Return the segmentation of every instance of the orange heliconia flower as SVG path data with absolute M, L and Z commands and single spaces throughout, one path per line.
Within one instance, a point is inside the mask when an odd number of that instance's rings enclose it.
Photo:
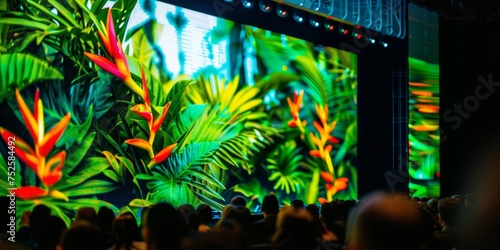
M 321 177 L 327 182 L 326 187 L 327 191 L 331 193 L 332 193 L 332 195 L 339 191 L 341 191 L 347 188 L 348 178 L 344 177 L 342 177 L 335 179 L 334 178 L 332 174 L 327 172 L 321 172 Z
M 36 173 L 38 177 L 45 186 L 50 187 L 57 183 L 61 179 L 62 175 L 61 169 L 64 165 L 67 153 L 63 150 L 48 158 L 47 157 L 65 130 L 70 120 L 70 113 L 66 114 L 48 133 L 45 133 L 45 129 L 43 105 L 42 101 L 39 97 L 39 89 L 35 92 L 33 114 L 23 99 L 18 89 L 16 89 L 16 98 L 20 111 L 21 115 L 34 142 L 34 148 L 15 134 L 1 127 L 0 132 L 1 136 L 5 142 L 9 142 L 9 138 L 15 138 L 16 145 L 13 149 L 17 157 Z M 30 199 L 46 195 L 50 192 L 47 190 L 32 186 L 26 186 L 17 189 L 15 194 L 19 197 L 25 199 Z
M 147 165 L 151 167 L 166 160 L 173 150 L 177 144 L 177 143 L 169 145 L 161 150 L 156 154 L 154 153 L 153 146 L 154 141 L 155 137 L 161 126 L 168 112 L 170 106 L 170 102 L 163 106 L 162 110 L 160 115 L 154 117 L 148 89 L 147 84 L 143 70 L 141 68 L 142 84 L 142 89 L 144 104 L 137 104 L 132 107 L 131 110 L 143 118 L 148 122 L 149 133 L 149 137 L 148 141 L 138 138 L 131 139 L 125 140 L 125 143 L 142 149 L 148 151 L 151 158 L 151 162 Z
M 290 112 L 292 116 L 292 120 L 288 121 L 288 126 L 293 128 L 294 127 L 298 127 L 303 133 L 304 131 L 304 126 L 308 123 L 305 121 L 301 121 L 299 117 L 299 113 L 302 106 L 302 103 L 304 92 L 302 89 L 299 94 L 296 90 L 294 93 L 294 98 L 293 102 L 289 97 L 287 97 L 287 101 L 290 108 Z

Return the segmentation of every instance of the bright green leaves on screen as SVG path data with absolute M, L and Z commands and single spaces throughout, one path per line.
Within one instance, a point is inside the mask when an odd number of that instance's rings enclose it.
M 6 96 L 13 96 L 14 90 L 17 88 L 21 89 L 36 82 L 44 80 L 48 80 L 63 79 L 63 76 L 59 70 L 49 65 L 48 62 L 29 54 L 19 53 L 14 53 L 10 54 L 0 54 L 0 101 L 1 103 Z

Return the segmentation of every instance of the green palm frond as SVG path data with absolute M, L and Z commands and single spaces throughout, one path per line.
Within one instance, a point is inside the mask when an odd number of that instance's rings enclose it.
M 300 194 L 305 185 L 304 180 L 308 179 L 308 175 L 299 168 L 303 157 L 300 153 L 300 149 L 290 141 L 279 146 L 276 151 L 267 158 L 267 168 L 270 172 L 269 180 L 275 182 L 274 189 L 284 190 L 288 194 L 292 192 Z
M 193 131 L 191 138 L 197 141 L 216 141 L 221 143 L 221 147 L 217 151 L 214 157 L 214 164 L 223 169 L 227 169 L 227 165 L 242 166 L 246 171 L 251 172 L 251 166 L 247 162 L 253 151 L 257 151 L 265 145 L 271 142 L 271 135 L 276 134 L 278 130 L 262 124 L 259 121 L 265 118 L 266 114 L 256 110 L 262 103 L 262 99 L 259 95 L 260 91 L 258 87 L 250 86 L 238 87 L 238 77 L 226 83 L 227 82 L 214 77 L 207 81 L 203 76 L 194 84 L 190 85 L 186 91 L 186 96 L 189 102 L 194 103 L 207 103 L 208 105 L 206 113 Z
M 219 147 L 219 143 L 213 142 L 198 142 L 186 145 L 182 152 L 173 152 L 171 156 L 162 164 L 156 166 L 152 171 L 152 175 L 141 174 L 136 176 L 138 179 L 146 181 L 150 194 L 150 199 L 154 202 L 168 202 L 179 205 L 186 204 L 197 204 L 201 202 L 211 205 L 212 207 L 220 209 L 222 206 L 219 201 L 224 199 L 213 189 L 225 189 L 224 185 L 211 175 L 203 170 L 203 166 L 212 161 L 212 156 Z M 177 197 L 180 194 L 186 195 Z

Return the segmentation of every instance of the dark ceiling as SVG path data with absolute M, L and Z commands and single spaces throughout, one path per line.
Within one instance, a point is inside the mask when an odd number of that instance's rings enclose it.
M 458 19 L 482 21 L 492 22 L 496 22 L 500 21 L 500 0 L 410 0 L 410 2 L 430 10 L 437 12 L 441 18 L 448 19 Z

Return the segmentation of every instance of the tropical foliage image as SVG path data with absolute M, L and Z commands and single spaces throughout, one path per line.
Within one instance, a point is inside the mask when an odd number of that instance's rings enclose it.
M 119 0 L 0 0 L 0 101 L 1 109 L 0 132 L 0 186 L 16 188 L 17 214 L 43 203 L 69 224 L 78 208 L 84 206 L 108 206 L 116 212 L 126 210 L 137 213 L 143 207 L 160 202 L 168 202 L 176 206 L 188 203 L 195 206 L 204 203 L 219 211 L 235 195 L 245 195 L 251 209 L 257 208 L 264 195 L 273 192 L 286 204 L 295 199 L 301 199 L 308 204 L 340 199 L 357 198 L 356 148 L 357 144 L 357 59 L 355 54 L 262 29 L 241 24 L 155 1 Z M 5 196 L 8 189 L 3 187 L 0 191 Z
M 439 177 L 440 171 L 439 148 L 440 139 L 439 120 L 439 65 L 410 57 L 409 60 L 409 74 L 410 78 L 409 87 L 410 100 L 409 107 L 410 114 L 409 119 L 409 166 L 408 171 L 410 178 L 409 188 L 411 196 L 424 197 L 428 196 L 435 197 L 440 197 L 440 190 Z

